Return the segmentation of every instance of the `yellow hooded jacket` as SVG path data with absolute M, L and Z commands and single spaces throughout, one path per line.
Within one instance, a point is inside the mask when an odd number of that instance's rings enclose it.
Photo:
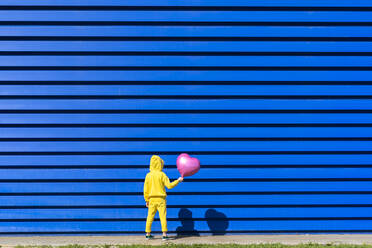
M 166 197 L 166 193 L 165 188 L 166 186 L 169 190 L 173 188 L 179 184 L 179 180 L 175 180 L 171 184 L 169 179 L 166 174 L 162 171 L 164 165 L 164 161 L 158 156 L 154 155 L 151 157 L 150 166 L 150 171 L 146 176 L 144 186 L 144 197 L 146 202 L 148 202 L 151 197 Z

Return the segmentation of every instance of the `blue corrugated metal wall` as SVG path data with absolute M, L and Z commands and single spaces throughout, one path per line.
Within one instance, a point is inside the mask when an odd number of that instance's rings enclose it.
M 175 159 L 180 152 L 187 152 L 198 157 L 202 161 L 203 170 L 169 193 L 168 200 L 169 229 L 174 232 L 209 233 L 372 232 L 372 58 L 372 2 L 365 0 L 248 1 L 238 0 L 195 1 L 149 0 L 124 1 L 114 0 L 43 0 L 23 1 L 1 0 L 0 8 L 0 234 L 36 233 L 143 233 L 146 214 L 142 193 L 142 185 L 151 154 L 160 154 L 166 162 L 166 174 L 176 179 Z M 153 227 L 159 232 L 160 223 Z

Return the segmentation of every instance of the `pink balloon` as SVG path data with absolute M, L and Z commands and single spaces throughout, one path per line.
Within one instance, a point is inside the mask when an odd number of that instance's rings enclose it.
M 198 172 L 200 168 L 200 161 L 196 158 L 194 158 L 190 157 L 187 153 L 183 153 L 178 156 L 176 164 L 177 164 L 177 168 L 180 173 L 182 177 L 186 177 L 191 176 Z

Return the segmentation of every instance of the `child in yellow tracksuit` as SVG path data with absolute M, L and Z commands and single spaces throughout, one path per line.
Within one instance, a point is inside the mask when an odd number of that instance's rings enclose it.
M 165 186 L 169 189 L 173 188 L 183 181 L 183 178 L 181 177 L 171 183 L 169 179 L 166 174 L 162 170 L 164 165 L 164 161 L 158 156 L 155 155 L 151 157 L 150 166 L 150 172 L 146 176 L 144 184 L 144 196 L 148 209 L 148 213 L 146 225 L 146 239 L 152 239 L 153 237 L 151 234 L 151 228 L 154 217 L 158 210 L 161 223 L 163 235 L 163 240 L 168 240 L 167 232 L 166 207 L 166 195 Z

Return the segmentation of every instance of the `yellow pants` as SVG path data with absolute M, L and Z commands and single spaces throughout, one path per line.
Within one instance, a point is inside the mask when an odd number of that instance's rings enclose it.
M 168 232 L 167 228 L 166 211 L 166 199 L 161 197 L 152 197 L 154 198 L 150 198 L 149 203 L 147 220 L 146 225 L 146 233 L 150 233 L 153 220 L 156 213 L 158 210 L 162 228 L 162 232 Z

